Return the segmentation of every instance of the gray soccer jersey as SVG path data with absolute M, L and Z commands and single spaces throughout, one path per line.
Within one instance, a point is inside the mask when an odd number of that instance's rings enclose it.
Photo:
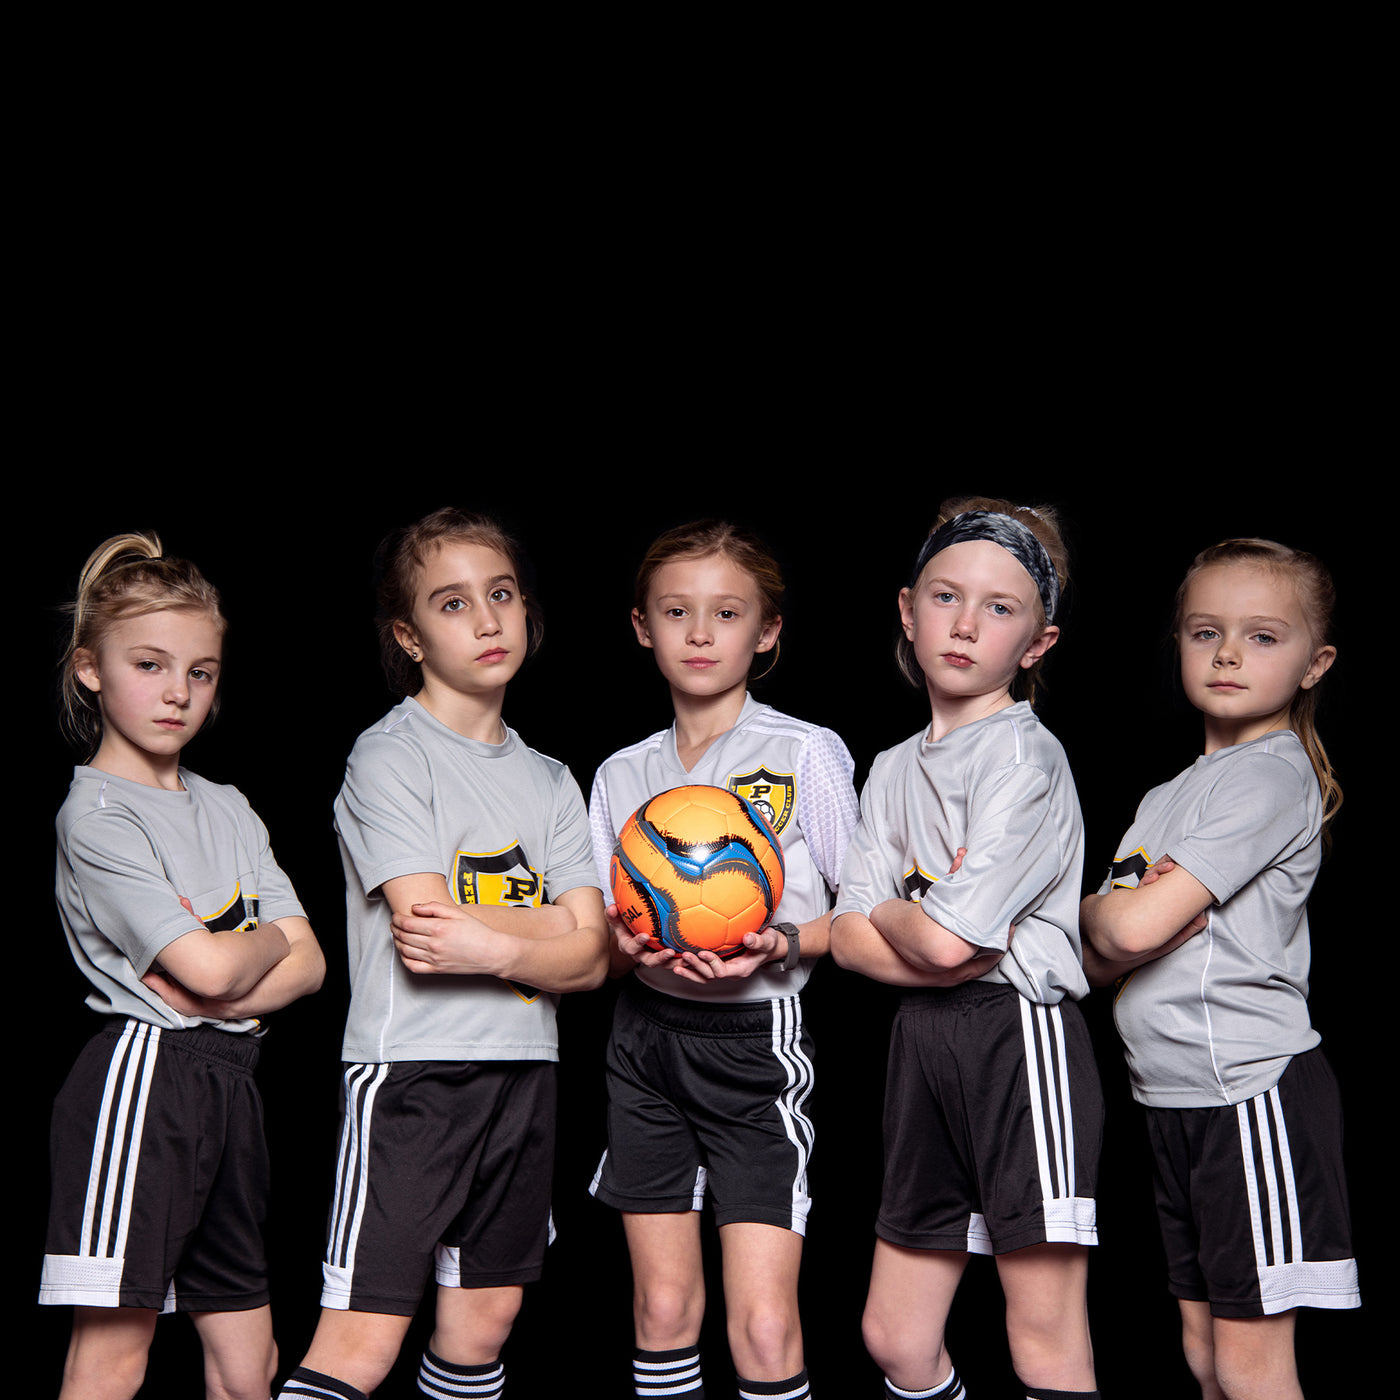
M 1100 893 L 1117 885 L 1133 888 L 1148 866 L 1168 856 L 1206 886 L 1214 900 L 1206 929 L 1172 952 L 1134 970 L 1115 1000 L 1115 1020 L 1124 1040 L 1135 1098 L 1160 1108 L 1235 1105 L 1275 1085 L 1291 1057 L 1319 1043 L 1306 1006 L 1310 951 L 1306 904 L 1320 863 L 1321 796 L 1313 768 L 1297 736 L 1288 730 L 1203 756 L 1174 780 L 1146 794 Z
M 597 770 L 588 809 L 597 872 L 606 891 L 611 857 L 618 831 L 649 796 L 690 783 L 726 787 L 754 801 L 771 820 L 780 837 L 785 863 L 784 893 L 774 919 L 801 925 L 827 912 L 858 813 L 852 779 L 855 765 L 843 742 L 832 731 L 789 717 L 747 697 L 735 726 L 716 739 L 690 772 L 678 760 L 674 726 L 613 755 Z M 747 978 L 693 984 L 669 971 L 638 967 L 638 975 L 657 991 L 685 998 L 710 1001 L 742 1001 L 793 995 L 804 985 L 812 964 L 805 959 L 789 974 L 770 963 Z
M 857 912 L 867 917 L 878 904 L 893 898 L 916 900 L 932 919 L 978 948 L 1005 951 L 1010 925 L 1016 926 L 1009 953 L 982 981 L 1009 983 L 1031 1001 L 1048 1005 L 1085 996 L 1088 988 L 1081 964 L 1078 916 L 1084 833 L 1076 791 L 1063 749 L 1023 701 L 929 743 L 921 733 L 877 757 L 861 799 L 861 822 L 843 867 L 836 913 Z M 948 874 L 959 848 L 968 852 L 957 873 Z
M 259 1022 L 182 1016 L 140 982 L 169 943 L 195 929 L 195 921 L 179 900 L 188 898 L 199 921 L 216 930 L 239 930 L 303 913 L 292 886 L 273 858 L 267 831 L 237 788 L 210 783 L 180 768 L 184 791 L 166 791 L 79 765 L 56 821 L 58 840 L 56 899 L 73 958 L 93 988 L 86 1003 L 99 1013 L 122 1015 L 176 1031 L 207 1023 L 232 1032 L 254 1031 Z
M 409 973 L 394 950 L 390 925 L 392 912 L 380 889 L 391 878 L 420 873 L 442 873 L 456 903 L 537 906 L 580 886 L 598 886 L 581 793 L 565 766 L 528 748 L 511 729 L 500 746 L 459 736 L 410 698 L 359 737 L 334 812 L 346 877 L 351 1003 L 341 1057 L 351 1063 L 409 1060 L 557 1060 L 556 997 L 527 986 L 492 978 Z

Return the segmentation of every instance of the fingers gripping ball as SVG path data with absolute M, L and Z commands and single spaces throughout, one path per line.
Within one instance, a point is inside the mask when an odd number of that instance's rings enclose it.
M 782 896 L 785 868 L 779 841 L 768 822 L 750 802 L 726 789 L 700 784 L 671 789 L 647 800 L 628 820 L 618 837 L 611 864 L 611 886 L 620 917 L 635 937 L 646 939 L 652 948 L 687 952 L 711 951 L 725 958 L 740 950 L 746 933 L 760 931 L 770 920 Z

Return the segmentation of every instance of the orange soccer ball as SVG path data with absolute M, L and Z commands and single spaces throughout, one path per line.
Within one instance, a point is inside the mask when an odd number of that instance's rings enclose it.
M 626 822 L 617 840 L 611 864 L 611 888 L 621 918 L 635 937 L 646 939 L 653 949 L 668 947 L 680 952 L 711 951 L 724 958 L 742 949 L 745 934 L 762 930 L 782 899 L 784 866 L 780 843 L 771 826 L 753 804 L 727 789 L 700 784 L 674 788 L 648 799 Z

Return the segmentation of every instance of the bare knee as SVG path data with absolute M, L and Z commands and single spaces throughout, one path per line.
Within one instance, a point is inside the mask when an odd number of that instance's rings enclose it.
M 887 1374 L 896 1369 L 901 1358 L 901 1350 L 897 1345 L 899 1339 L 892 1328 L 888 1326 L 880 1313 L 867 1305 L 862 1318 L 862 1335 L 865 1346 L 873 1361 Z
M 697 1287 L 693 1279 L 665 1278 L 636 1283 L 634 1290 L 634 1319 L 638 1342 L 644 1349 L 663 1350 L 690 1344 L 698 1338 L 703 1315 L 704 1302 L 703 1289 Z
M 867 1352 L 884 1374 L 899 1383 L 914 1388 L 924 1388 L 941 1382 L 953 1368 L 941 1331 L 936 1335 L 925 1334 L 916 1329 L 907 1329 L 885 1317 L 880 1310 L 868 1304 L 862 1318 L 862 1333 Z
M 1283 1314 L 1247 1319 L 1213 1319 L 1213 1343 L 1215 1378 L 1222 1392 L 1232 1400 L 1302 1400 L 1294 1349 L 1294 1315 L 1291 1311 Z
M 1053 1385 L 1062 1378 L 1066 1367 L 1072 1368 L 1090 1354 L 1087 1331 L 1087 1320 L 1079 1317 L 1051 1318 L 1044 1315 L 1016 1316 L 1008 1312 L 1006 1323 L 1008 1345 L 1017 1375 L 1028 1384 Z
M 439 1289 L 434 1332 L 430 1345 L 435 1354 L 452 1363 L 470 1365 L 485 1364 L 496 1360 L 510 1335 L 523 1302 L 523 1289 L 515 1286 L 472 1289 L 444 1287 Z
M 1068 1389 L 1092 1389 L 1095 1382 L 1092 1347 L 1089 1336 L 1087 1316 L 1070 1316 L 1054 1324 L 1043 1318 L 1015 1319 L 1007 1315 L 1007 1339 L 1016 1375 L 1026 1385 Z
M 232 1357 L 226 1356 L 216 1358 L 206 1351 L 205 1358 L 205 1378 L 206 1400 L 267 1400 L 277 1368 L 278 1354 L 276 1344 L 269 1337 L 265 1349 L 259 1348 L 260 1354 L 255 1353 Z
M 1204 1400 L 1222 1400 L 1222 1394 L 1216 1377 L 1213 1338 L 1213 1322 L 1205 1302 L 1190 1302 L 1183 1300 L 1180 1305 L 1182 1327 L 1181 1332 L 1183 1353 L 1187 1366 L 1200 1388 Z
M 278 1354 L 273 1335 L 270 1307 L 264 1305 L 255 1309 L 219 1312 L 197 1312 L 190 1315 L 203 1347 L 206 1400 L 266 1400 L 276 1368 Z
M 316 1333 L 302 1363 L 306 1368 L 334 1377 L 368 1393 L 374 1391 L 383 1381 L 395 1363 L 410 1322 L 410 1318 L 323 1308 Z
M 123 1353 L 109 1357 L 105 1363 L 90 1362 L 84 1358 L 76 1358 L 70 1353 L 65 1365 L 60 1400 L 110 1400 L 130 1400 L 137 1395 L 144 1380 L 147 1364 L 147 1352 L 143 1349 L 139 1354 Z
M 1092 1390 L 1096 1385 L 1086 1300 L 1087 1252 L 1083 1246 L 1048 1243 L 1031 1246 L 997 1257 L 997 1268 L 1006 1299 L 1006 1332 L 1016 1376 L 1026 1385 L 1071 1390 Z
M 780 1380 L 796 1374 L 802 1368 L 802 1346 L 801 1329 L 795 1301 L 765 1299 L 750 1304 L 740 1311 L 730 1311 L 728 1322 L 731 1355 L 739 1374 L 750 1380 Z
M 154 1311 L 79 1307 L 75 1309 L 72 1332 L 65 1362 L 61 1400 L 129 1400 L 137 1394 L 144 1380 L 149 1348 L 155 1325 Z

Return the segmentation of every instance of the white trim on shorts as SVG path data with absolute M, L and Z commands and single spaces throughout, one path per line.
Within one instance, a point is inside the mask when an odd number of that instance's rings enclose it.
M 1098 1244 L 1095 1198 L 1077 1196 L 1072 1098 L 1061 1005 L 1034 1003 L 1020 996 L 1026 1090 L 1031 1108 L 1046 1241 L 1087 1246 Z M 995 1252 L 983 1214 L 974 1211 L 969 1217 L 966 1245 L 967 1253 L 991 1255 Z
M 1244 1186 L 1248 1201 L 1260 1303 L 1265 1316 L 1285 1312 L 1299 1306 L 1335 1308 L 1339 1298 L 1357 1295 L 1357 1272 L 1355 1259 L 1316 1261 L 1303 1258 L 1303 1235 L 1298 1194 L 1282 1104 L 1277 1085 L 1236 1106 Z M 1261 1176 L 1256 1158 L 1256 1128 L 1258 1155 L 1265 1167 Z
M 746 1075 L 742 1095 L 756 1105 L 771 1105 L 793 1154 L 786 1206 L 778 1198 L 762 1200 L 766 1223 L 779 1224 L 770 1218 L 785 1209 L 788 1218 L 781 1226 L 803 1236 L 811 1205 L 807 1176 L 816 1131 L 805 1105 L 814 1088 L 815 1068 L 803 1045 L 804 1026 L 801 1000 L 796 994 L 725 1006 L 711 1011 L 701 1003 L 673 997 L 637 982 L 623 992 L 633 1000 L 630 1009 L 620 1006 L 618 1014 L 633 1016 L 661 1031 L 673 1030 L 678 1040 L 703 1042 L 708 1036 L 703 1026 L 690 1024 L 701 1017 L 712 1017 L 719 1038 L 732 1036 L 753 1045 L 755 1075 L 764 1082 L 753 1086 Z M 620 1188 L 616 1163 L 626 1159 L 611 1149 L 605 1149 L 589 1184 L 590 1194 L 628 1213 L 648 1213 L 656 1207 Z M 702 1210 L 713 1169 L 697 1161 L 691 1189 L 689 1210 Z M 690 1071 L 700 1063 L 699 1055 L 692 1059 L 688 1050 L 667 1049 Z M 684 1094 L 685 1102 L 670 1105 L 677 1121 L 686 1120 L 693 1096 Z M 772 1065 L 758 1057 L 765 1054 L 780 1068 L 782 1083 L 774 1093 Z M 726 1015 L 742 1021 L 738 1029 L 725 1026 Z M 638 1119 L 630 1113 L 621 1116 L 633 1128 Z M 667 1168 L 678 1166 L 679 1152 L 668 1159 Z M 704 1136 L 691 1128 L 695 1138 L 703 1145 Z M 777 1133 L 764 1133 L 776 1145 Z M 609 1113 L 617 1108 L 610 1095 Z M 679 1200 L 679 1191 L 665 1199 Z M 656 1093 L 647 1082 L 646 1092 Z
M 40 1303 L 109 1307 L 121 1306 L 121 1290 L 132 1207 L 150 1090 L 160 1046 L 161 1027 L 128 1018 L 111 1053 L 94 1139 L 83 1212 L 81 1240 L 84 1252 L 77 1255 L 45 1255 L 39 1297 Z M 175 1310 L 172 1282 L 161 1311 Z
M 1077 1195 L 1074 1123 L 1062 1007 L 1031 1002 L 1022 997 L 1020 1010 L 1026 1046 L 1028 1088 L 1036 1121 L 1037 1156 L 1042 1186 L 1046 1242 L 1097 1245 L 1096 1200 Z M 1042 1087 L 1053 1111 L 1047 1133 L 1043 1119 Z
M 816 1131 L 804 1107 L 814 1085 L 814 1068 L 801 1043 L 803 1021 L 800 999 L 795 996 L 787 998 L 773 998 L 770 1003 L 773 1015 L 771 1044 L 774 1056 L 784 1065 L 787 1077 L 786 1087 L 774 1103 L 784 1123 L 787 1135 L 797 1153 L 798 1161 L 792 1188 L 792 1230 L 803 1236 L 811 1204 L 807 1186 L 807 1172 Z
M 343 1073 L 346 1105 L 338 1154 L 329 1243 L 323 1263 L 322 1307 L 340 1310 L 349 1309 L 359 1234 L 368 1193 L 369 1141 L 375 1097 L 393 1062 L 354 1064 Z

